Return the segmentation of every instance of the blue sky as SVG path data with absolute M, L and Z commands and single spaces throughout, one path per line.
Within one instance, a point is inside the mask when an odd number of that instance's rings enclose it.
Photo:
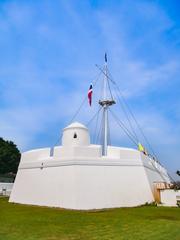
M 87 93 L 89 85 L 98 73 L 95 64 L 103 65 L 104 52 L 107 51 L 110 71 L 119 86 L 160 160 L 171 172 L 175 172 L 180 166 L 179 160 L 180 138 L 180 16 L 179 12 L 180 2 L 168 0 L 155 1 L 111 0 L 88 1 L 66 0 L 10 1 L 0 1 L 0 135 L 6 139 L 12 140 L 17 144 L 21 151 L 40 147 L 53 146 L 61 134 L 62 130 L 70 120 Z M 120 129 L 117 133 L 114 123 L 112 123 L 112 142 L 117 145 L 134 147 Z M 76 120 L 86 123 L 96 110 L 95 100 L 98 93 L 94 88 L 94 100 L 92 109 L 86 103 Z M 115 106 L 120 118 L 124 120 L 120 107 Z

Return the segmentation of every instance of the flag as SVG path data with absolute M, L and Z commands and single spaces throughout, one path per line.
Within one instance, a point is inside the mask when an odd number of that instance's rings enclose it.
M 105 52 L 105 61 L 107 64 L 107 54 Z
M 92 95 L 93 91 L 92 88 L 92 84 L 91 84 L 88 91 L 88 96 L 89 104 L 91 107 L 92 99 Z
M 142 152 L 144 152 L 144 146 L 140 143 L 138 143 L 138 150 Z

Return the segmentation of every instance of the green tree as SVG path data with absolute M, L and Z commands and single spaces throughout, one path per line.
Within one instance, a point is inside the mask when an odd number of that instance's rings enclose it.
M 21 156 L 20 152 L 15 144 L 11 141 L 6 141 L 2 138 L 0 138 L 0 174 L 14 173 L 15 174 L 17 173 L 18 165 L 19 165 L 20 157 Z

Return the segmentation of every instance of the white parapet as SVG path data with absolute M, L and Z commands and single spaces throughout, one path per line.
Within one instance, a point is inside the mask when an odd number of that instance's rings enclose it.
M 54 150 L 53 159 L 56 160 L 66 158 L 72 157 L 71 158 L 77 157 L 80 158 L 80 157 L 91 158 L 98 158 L 102 156 L 102 153 L 101 146 L 97 145 L 89 145 L 87 146 L 59 146 L 54 148 Z
M 21 157 L 21 161 L 36 161 L 41 159 L 45 159 L 49 157 L 50 157 L 50 148 L 40 148 L 42 149 L 38 149 L 32 150 L 22 153 Z

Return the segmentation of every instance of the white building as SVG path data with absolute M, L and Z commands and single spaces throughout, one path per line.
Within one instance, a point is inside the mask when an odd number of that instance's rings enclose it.
M 10 196 L 13 186 L 13 183 L 0 182 L 0 195 L 6 196 Z
M 137 150 L 128 148 L 107 146 L 107 156 L 102 156 L 102 147 L 99 145 L 94 145 L 90 144 L 90 139 L 88 129 L 83 125 L 76 122 L 65 128 L 63 132 L 62 145 L 54 148 L 53 154 L 50 154 L 50 148 L 39 149 L 25 152 L 22 155 L 18 171 L 10 198 L 10 202 L 46 206 L 58 207 L 72 209 L 97 209 L 119 207 L 131 207 L 153 202 L 156 197 L 156 183 L 163 183 L 170 184 L 170 181 L 167 172 L 160 164 Z

